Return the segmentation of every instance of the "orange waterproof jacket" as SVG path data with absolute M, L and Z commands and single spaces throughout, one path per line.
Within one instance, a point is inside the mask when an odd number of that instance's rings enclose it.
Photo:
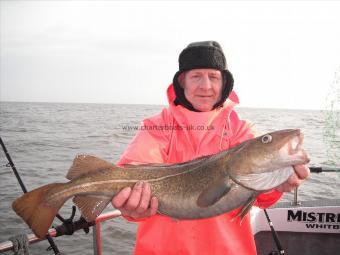
M 160 114 L 144 120 L 140 129 L 118 162 L 118 165 L 148 163 L 175 163 L 187 161 L 201 156 L 214 154 L 232 147 L 246 140 L 254 137 L 249 125 L 245 120 L 240 120 L 233 108 L 238 102 L 237 95 L 233 91 L 222 108 L 207 112 L 192 112 L 181 106 L 175 106 L 173 102 L 175 98 L 173 86 L 169 85 L 168 92 L 169 108 L 164 109 Z M 196 220 L 177 220 L 158 214 L 149 218 L 137 221 L 138 227 L 135 249 L 135 254 L 142 255 L 157 254 L 161 255 L 180 254 L 224 255 L 229 254 L 247 255 L 256 254 L 256 249 L 251 229 L 249 212 L 241 223 L 239 218 L 231 220 L 240 209 L 211 218 Z M 262 207 L 267 207 L 273 204 L 281 197 L 281 193 L 274 191 L 261 195 L 257 198 L 256 205 Z

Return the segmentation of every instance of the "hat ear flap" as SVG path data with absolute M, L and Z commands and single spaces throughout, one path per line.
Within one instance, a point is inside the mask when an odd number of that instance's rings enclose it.
M 225 96 L 225 101 L 228 98 L 233 89 L 234 84 L 234 80 L 233 76 L 229 70 L 224 70 L 222 71 L 223 75 L 225 90 L 226 90 L 225 93 L 226 93 Z
M 214 105 L 213 109 L 223 106 L 224 103 L 229 96 L 233 88 L 234 82 L 234 80 L 232 74 L 227 70 L 222 70 L 221 73 L 222 73 L 223 81 L 223 85 L 221 95 L 221 99 Z
M 174 99 L 174 103 L 177 107 L 177 105 L 181 105 L 191 111 L 200 112 L 194 108 L 191 103 L 187 100 L 185 96 L 183 87 L 180 84 L 178 79 L 179 77 L 183 72 L 179 71 L 174 75 L 173 82 L 173 84 L 176 96 L 175 101 Z

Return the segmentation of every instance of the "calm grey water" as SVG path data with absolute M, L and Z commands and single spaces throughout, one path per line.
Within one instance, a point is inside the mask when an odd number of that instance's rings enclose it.
M 112 162 L 117 161 L 129 142 L 135 134 L 135 130 L 124 130 L 123 127 L 138 125 L 143 118 L 157 113 L 161 110 L 162 106 L 134 105 L 81 104 L 27 103 L 11 103 L 1 102 L 0 107 L 0 133 L 15 164 L 21 175 L 24 182 L 29 190 L 51 182 L 65 181 L 64 177 L 74 158 L 77 154 L 85 153 L 94 155 Z M 321 111 L 307 111 L 239 108 L 238 111 L 242 117 L 251 121 L 255 126 L 259 133 L 288 128 L 301 128 L 305 134 L 305 147 L 309 153 L 314 165 L 340 165 L 340 133 L 339 123 L 334 123 L 334 116 L 339 121 L 339 112 L 331 118 Z M 2 151 L 0 151 L 0 242 L 6 241 L 10 237 L 21 232 L 30 233 L 26 226 L 11 209 L 11 202 L 22 193 L 11 169 L 4 166 L 7 162 Z M 132 254 L 136 225 L 119 218 L 103 223 L 103 254 Z M 304 183 L 300 190 L 300 200 L 310 200 L 332 198 L 340 198 L 340 176 L 334 173 L 313 175 Z M 67 254 L 93 254 L 91 234 L 86 235 L 81 231 L 72 236 L 60 237 L 55 239 L 60 250 Z M 31 254 L 54 254 L 50 251 L 45 251 L 49 244 L 45 241 L 30 246 Z M 71 203 L 69 202 L 61 209 L 61 215 L 67 218 L 71 212 Z M 292 199 L 292 194 L 287 194 L 281 199 L 288 200 Z M 55 223 L 60 224 L 56 219 Z

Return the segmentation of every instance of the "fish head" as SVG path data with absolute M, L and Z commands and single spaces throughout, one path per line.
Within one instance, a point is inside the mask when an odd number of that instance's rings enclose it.
M 290 166 L 300 164 L 305 164 L 309 162 L 309 157 L 302 147 L 303 139 L 303 133 L 298 129 L 288 129 L 271 132 L 244 142 L 239 145 L 233 150 L 229 159 L 228 166 L 233 174 L 245 174 L 270 172 L 273 171 Z

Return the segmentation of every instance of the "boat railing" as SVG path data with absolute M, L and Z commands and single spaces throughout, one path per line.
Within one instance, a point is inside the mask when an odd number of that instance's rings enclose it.
M 102 253 L 101 232 L 101 223 L 108 220 L 121 216 L 121 212 L 118 210 L 112 210 L 114 211 L 107 212 L 102 214 L 97 217 L 93 224 L 88 225 L 93 227 L 93 232 L 92 230 L 93 238 L 93 245 L 94 255 L 101 255 Z M 11 241 L 7 241 L 0 243 L 0 253 L 1 253 L 8 251 L 13 250 L 13 242 Z M 26 234 L 29 245 L 45 240 L 47 238 L 40 238 L 33 234 Z M 51 228 L 48 232 L 51 237 L 55 237 L 59 236 L 58 232 L 56 228 Z
M 101 233 L 101 223 L 108 220 L 121 216 L 121 212 L 119 210 L 115 210 L 110 212 L 102 214 L 96 218 L 95 223 L 95 224 L 93 227 L 93 245 L 94 255 L 101 255 L 102 253 Z

